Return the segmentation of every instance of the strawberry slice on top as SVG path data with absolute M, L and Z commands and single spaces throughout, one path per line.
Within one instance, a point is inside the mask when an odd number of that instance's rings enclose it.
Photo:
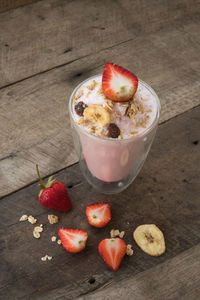
M 114 64 L 112 63 L 107 63 L 104 68 L 104 70 L 102 80 L 102 87 L 104 95 L 108 98 L 113 101 L 119 102 L 128 101 L 133 97 L 137 89 L 138 85 L 138 79 L 136 75 L 122 67 Z
M 101 202 L 103 203 L 97 203 L 89 205 L 86 208 L 86 214 L 88 221 L 89 224 L 95 227 L 100 228 L 106 226 L 107 224 L 111 219 L 111 211 L 110 204 L 106 202 Z
M 88 237 L 88 236 L 87 232 L 83 230 L 77 229 L 60 228 L 58 231 L 58 234 L 61 240 L 63 247 L 68 251 L 72 253 L 77 253 L 81 251 L 85 248 Z
M 123 258 L 126 253 L 126 245 L 124 241 L 122 239 L 118 238 L 113 238 L 109 239 L 105 239 L 100 242 L 98 246 L 98 250 L 103 259 L 111 270 L 116 271 L 117 271 L 121 263 Z

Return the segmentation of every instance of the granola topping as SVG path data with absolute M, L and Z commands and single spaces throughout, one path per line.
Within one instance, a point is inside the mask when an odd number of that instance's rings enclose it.
M 139 110 L 136 104 L 135 98 L 133 98 L 129 103 L 126 113 L 127 116 L 133 120 L 134 118 L 135 120 L 135 117 Z
M 102 91 L 102 76 L 97 76 L 92 79 L 90 79 L 85 83 L 81 87 L 76 93 L 74 98 L 76 103 L 73 108 L 75 121 L 79 126 L 84 128 L 89 133 L 104 138 L 110 138 L 107 127 L 109 123 L 114 123 L 120 128 L 120 134 L 118 135 L 118 139 L 130 138 L 138 135 L 151 125 L 156 115 L 157 107 L 155 98 L 143 83 L 139 82 L 137 91 L 132 99 L 126 102 L 115 102 L 107 98 Z M 77 109 L 80 105 L 80 114 L 77 114 Z M 84 103 L 84 107 L 82 110 L 82 103 Z
M 96 81 L 94 79 L 91 84 L 88 86 L 86 87 L 90 90 L 94 90 L 97 85 L 98 85 Z
M 97 92 L 97 94 L 103 97 L 104 99 L 105 97 L 105 95 L 103 93 L 102 87 L 100 86 Z
M 114 112 L 115 118 L 121 118 L 121 114 L 119 112 L 115 112 L 115 114 Z
M 113 102 L 108 100 L 104 102 L 106 103 L 103 104 L 103 108 L 104 107 L 110 111 L 111 112 L 114 106 Z
M 83 126 L 88 126 L 89 124 L 89 120 L 85 119 L 83 118 L 85 117 L 80 117 L 79 121 L 76 123 Z
M 78 94 L 74 97 L 74 103 L 76 103 L 79 98 L 83 96 L 84 93 L 83 90 L 80 90 Z
M 131 137 L 136 136 L 138 135 L 138 131 L 132 131 L 129 136 Z

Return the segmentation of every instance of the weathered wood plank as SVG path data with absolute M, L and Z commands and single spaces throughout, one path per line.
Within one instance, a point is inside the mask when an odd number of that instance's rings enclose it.
M 135 71 L 137 75 L 154 87 L 160 98 L 162 106 L 161 123 L 200 104 L 200 86 L 199 77 L 200 65 L 199 58 L 200 46 L 197 40 L 200 28 L 195 20 L 191 20 L 183 25 L 178 25 L 172 28 L 167 28 L 145 36 L 139 36 L 133 40 L 121 44 L 73 62 L 64 66 L 34 77 L 0 90 L 0 122 L 1 126 L 0 165 L 1 187 L 0 196 L 5 195 L 22 187 L 36 180 L 35 163 L 39 163 L 42 175 L 51 174 L 77 161 L 73 148 L 67 108 L 67 103 L 73 88 L 82 80 L 92 75 L 103 71 L 103 66 L 106 61 L 113 61 Z
M 159 265 L 141 273 L 130 279 L 113 284 L 109 287 L 100 288 L 100 291 L 94 292 L 78 298 L 80 300 L 88 300 L 92 299 L 105 300 L 119 299 L 130 300 L 158 300 L 156 299 L 171 300 L 177 299 L 186 300 L 197 300 L 200 294 L 200 262 L 199 258 L 200 248 L 200 244 L 163 263 Z
M 162 263 L 174 264 L 168 260 L 193 247 L 190 253 L 191 260 L 184 255 L 188 277 L 180 268 L 179 279 L 173 286 L 174 294 L 179 288 L 179 284 L 191 277 L 189 263 L 195 261 L 197 246 L 200 242 L 199 184 L 200 177 L 199 172 L 199 138 L 200 106 L 159 126 L 158 133 L 149 156 L 140 174 L 135 181 L 123 194 L 113 195 L 101 195 L 93 190 L 84 180 L 77 164 L 60 172 L 55 176 L 68 186 L 72 186 L 69 190 L 73 205 L 72 211 L 68 213 L 56 213 L 60 218 L 59 224 L 49 225 L 47 219 L 47 215 L 50 211 L 41 206 L 37 200 L 38 184 L 36 183 L 0 200 L 0 226 L 1 230 L 0 239 L 0 258 L 1 262 L 0 285 L 0 298 L 5 299 L 72 299 L 96 289 L 113 281 L 120 283 L 122 279 L 133 278 L 137 282 L 139 274 L 147 278 L 143 272 L 148 270 L 153 273 L 153 268 L 157 266 L 162 269 Z M 109 236 L 109 232 L 113 227 L 126 231 L 125 242 L 132 243 L 135 251 L 134 256 L 125 258 L 118 272 L 114 273 L 108 270 L 97 252 L 97 246 L 100 240 Z M 133 241 L 132 232 L 136 226 L 144 223 L 155 223 L 163 230 L 166 240 L 167 251 L 162 257 L 151 257 L 142 252 Z M 50 241 L 51 236 L 55 234 L 60 226 L 71 227 L 77 227 L 87 230 L 89 235 L 88 244 L 84 251 L 76 255 L 71 255 L 63 249 Z M 112 209 L 112 219 L 108 226 L 100 230 L 90 227 L 84 214 L 86 205 L 95 201 L 110 201 Z M 32 236 L 33 225 L 26 223 L 19 223 L 18 218 L 25 213 L 38 217 L 38 223 L 44 224 L 44 231 L 40 240 L 35 240 Z M 52 255 L 54 259 L 46 264 L 39 259 L 45 254 Z M 184 287 L 186 296 L 192 288 L 192 284 Z M 177 269 L 183 259 L 177 259 Z M 160 295 L 161 290 L 158 288 L 154 290 Z M 138 290 L 141 285 L 142 278 L 138 283 Z M 174 270 L 170 269 L 175 277 Z M 194 265 L 193 270 L 197 270 Z
M 40 0 L 0 0 L 0 12 L 6 11 L 12 9 L 16 8 L 20 6 L 25 6 L 23 5 L 31 4 L 31 3 L 39 1 Z
M 130 39 L 134 40 L 139 36 L 160 30 L 164 28 L 176 26 L 179 23 L 184 25 L 188 18 L 194 19 L 198 12 L 197 4 L 195 0 L 186 0 L 166 1 L 148 0 L 126 1 L 122 0 L 118 1 L 79 0 L 75 1 L 55 0 L 45 0 L 1 14 L 0 23 L 0 50 L 1 54 L 0 67 L 0 85 L 1 87 L 55 67 L 99 51 Z

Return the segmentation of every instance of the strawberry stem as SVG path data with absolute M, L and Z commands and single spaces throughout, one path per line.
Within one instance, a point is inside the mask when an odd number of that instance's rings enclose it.
M 36 164 L 36 169 L 38 177 L 41 183 L 41 186 L 44 190 L 46 187 L 46 186 L 40 175 L 39 171 L 38 164 Z

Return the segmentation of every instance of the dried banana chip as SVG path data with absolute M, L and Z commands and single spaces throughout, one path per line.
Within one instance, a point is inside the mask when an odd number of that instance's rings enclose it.
M 162 232 L 156 225 L 152 224 L 145 224 L 137 227 L 135 231 L 133 233 L 133 237 L 135 240 L 137 244 L 143 251 L 152 256 L 159 256 L 165 252 L 165 243 L 164 236 Z

